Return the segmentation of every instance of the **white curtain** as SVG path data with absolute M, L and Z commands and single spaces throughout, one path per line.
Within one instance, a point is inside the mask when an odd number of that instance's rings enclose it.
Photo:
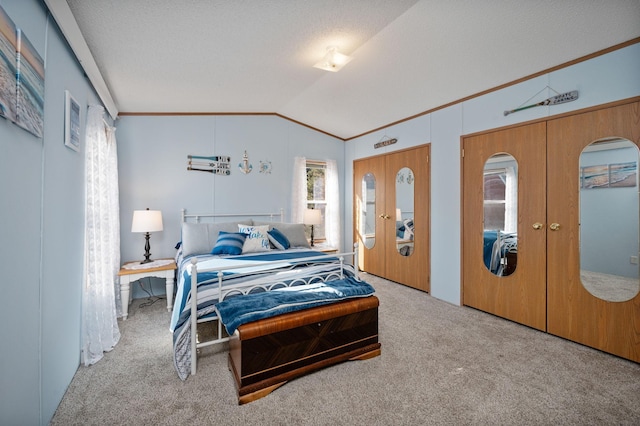
M 326 205 L 325 212 L 326 216 L 325 221 L 325 235 L 328 246 L 337 248 L 341 252 L 340 211 L 340 201 L 339 186 L 337 164 L 336 160 L 328 160 L 326 164 Z
M 85 167 L 86 173 L 85 244 L 82 317 L 82 358 L 85 365 L 94 364 L 102 358 L 105 351 L 110 351 L 119 342 L 120 334 L 117 322 L 117 300 L 119 296 L 117 275 L 120 265 L 118 179 L 115 129 L 106 125 L 103 118 L 104 110 L 102 106 L 92 105 L 88 109 L 85 140 L 86 152 Z
M 306 157 L 295 157 L 294 160 L 292 187 L 292 197 L 291 220 L 292 223 L 303 223 L 304 216 L 304 212 L 307 207 L 307 192 L 306 181 L 307 177 L 306 172 Z
M 505 232 L 512 233 L 516 233 L 517 231 L 517 175 L 514 167 L 507 167 L 506 170 L 505 195 Z

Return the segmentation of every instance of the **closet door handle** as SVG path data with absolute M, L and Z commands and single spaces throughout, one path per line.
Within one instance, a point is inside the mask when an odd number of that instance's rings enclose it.
M 537 222 L 532 225 L 532 226 L 534 230 L 538 230 L 542 229 L 543 225 L 542 223 Z
M 560 224 L 558 223 L 553 223 L 548 227 L 553 231 L 555 231 L 560 229 Z

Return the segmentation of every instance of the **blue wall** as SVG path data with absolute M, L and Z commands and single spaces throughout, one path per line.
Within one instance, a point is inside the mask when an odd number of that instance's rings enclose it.
M 3 307 L 0 311 L 2 349 L 0 367 L 0 424 L 48 424 L 80 363 L 80 328 L 84 225 L 84 149 L 79 153 L 64 147 L 64 90 L 70 90 L 82 108 L 81 125 L 84 129 L 87 104 L 98 104 L 98 99 L 43 3 L 37 0 L 0 0 L 0 5 L 17 26 L 21 28 L 45 62 L 45 98 L 44 137 L 39 139 L 7 120 L 0 119 L 0 216 L 0 269 L 3 273 L 2 288 Z
M 291 217 L 291 186 L 293 158 L 300 155 L 313 160 L 336 160 L 340 173 L 339 180 L 342 194 L 344 194 L 344 142 L 274 115 L 237 116 L 223 115 L 217 116 L 123 116 L 117 120 L 117 131 L 120 191 L 121 253 L 122 261 L 142 259 L 144 251 L 144 236 L 130 233 L 133 210 L 148 208 L 161 210 L 163 214 L 164 230 L 151 236 L 151 258 L 172 257 L 176 254 L 174 247 L 180 239 L 180 218 L 182 207 L 193 213 L 255 213 L 278 212 L 283 208 L 287 222 Z M 231 157 L 231 173 L 228 177 L 187 170 L 187 155 L 223 155 Z M 245 175 L 237 167 L 245 150 L 254 169 Z M 152 283 L 154 295 L 165 294 L 164 283 L 155 279 Z M 272 173 L 259 173 L 260 161 L 272 163 Z M 137 285 L 133 285 L 133 298 L 146 296 Z
M 432 295 L 455 304 L 460 304 L 460 135 L 467 134 L 640 95 L 640 45 L 637 44 L 414 119 L 345 143 L 276 116 L 237 116 L 123 117 L 116 122 L 119 153 L 122 261 L 142 257 L 143 239 L 130 231 L 132 211 L 148 207 L 164 211 L 165 230 L 151 237 L 153 257 L 174 256 L 173 246 L 179 239 L 179 216 L 181 207 L 200 212 L 276 211 L 283 208 L 290 219 L 290 181 L 293 156 L 303 155 L 311 159 L 338 159 L 344 208 L 343 249 L 350 246 L 352 238 L 352 160 L 431 142 L 431 199 Z M 80 362 L 80 329 L 83 252 L 84 149 L 79 154 L 63 146 L 64 89 L 69 89 L 82 106 L 81 124 L 84 129 L 87 104 L 100 103 L 41 0 L 0 0 L 0 5 L 25 33 L 46 62 L 45 115 L 44 138 L 38 139 L 8 121 L 0 119 L 0 201 L 0 266 L 4 275 L 0 367 L 0 424 L 48 424 Z M 230 155 L 235 165 L 246 150 L 255 169 L 247 176 L 236 171 L 227 177 L 186 171 L 187 154 Z M 548 85 L 559 91 L 580 90 L 580 100 L 568 104 L 533 109 L 503 117 L 504 110 L 520 104 Z M 372 148 L 384 135 L 398 138 L 398 144 L 379 150 Z M 272 175 L 260 174 L 256 169 L 260 161 L 272 161 Z M 135 288 L 136 297 L 145 295 Z
M 638 265 L 630 262 L 630 256 L 638 256 L 639 246 L 639 229 L 638 186 L 626 187 L 591 189 L 580 189 L 581 233 L 581 269 L 633 278 L 638 278 Z M 629 148 L 583 153 L 581 159 L 581 166 L 603 165 L 635 161 L 638 165 L 638 148 Z

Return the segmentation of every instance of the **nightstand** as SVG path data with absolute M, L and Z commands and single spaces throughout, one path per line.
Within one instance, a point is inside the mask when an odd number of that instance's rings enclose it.
M 166 281 L 166 290 L 167 308 L 169 312 L 172 310 L 172 304 L 174 285 L 174 272 L 177 266 L 173 259 L 159 259 L 146 264 L 140 264 L 140 261 L 129 262 L 124 264 L 119 272 L 120 290 L 122 305 L 123 320 L 126 320 L 128 316 L 128 307 L 131 301 L 130 283 L 144 278 L 151 277 L 164 278 Z
M 316 243 L 311 248 L 312 250 L 316 250 L 325 253 L 336 253 L 338 252 L 337 248 L 332 247 L 324 243 Z

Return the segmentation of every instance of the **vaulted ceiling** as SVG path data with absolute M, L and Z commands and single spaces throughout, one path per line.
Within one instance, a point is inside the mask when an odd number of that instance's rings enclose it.
M 45 0 L 54 13 L 61 7 L 71 11 L 119 113 L 276 113 L 346 140 L 389 124 L 496 87 L 635 38 L 640 37 L 640 0 L 453 0 L 110 0 Z M 336 74 L 314 68 L 329 45 L 337 45 L 343 53 L 354 56 L 352 61 Z

